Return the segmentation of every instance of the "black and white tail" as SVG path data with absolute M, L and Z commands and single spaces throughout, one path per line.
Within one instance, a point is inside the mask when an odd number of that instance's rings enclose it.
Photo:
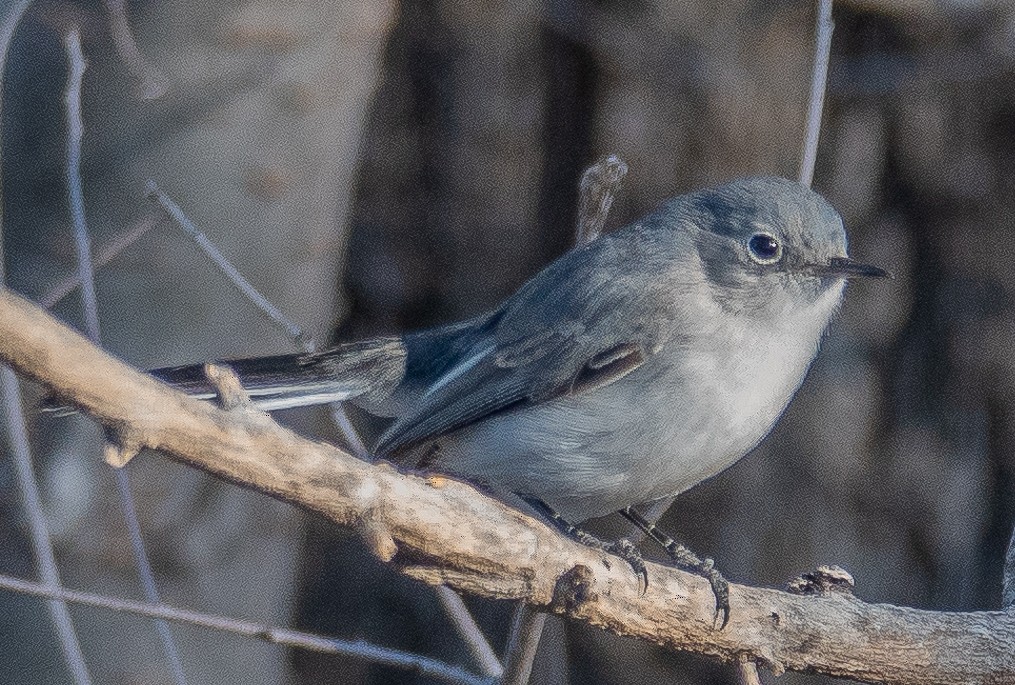
M 345 344 L 319 352 L 292 354 L 215 362 L 231 368 L 257 408 L 268 411 L 336 402 L 372 395 L 386 396 L 398 385 L 404 375 L 406 353 L 404 343 L 398 338 L 380 338 Z M 196 398 L 209 400 L 217 398 L 216 388 L 205 378 L 204 363 L 156 369 L 148 372 L 155 378 Z M 74 413 L 67 406 L 48 401 L 43 410 L 60 414 Z

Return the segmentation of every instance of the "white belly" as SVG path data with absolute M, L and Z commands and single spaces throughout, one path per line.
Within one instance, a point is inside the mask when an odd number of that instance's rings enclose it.
M 572 522 L 612 513 L 626 506 L 675 495 L 724 470 L 749 452 L 771 429 L 795 393 L 817 351 L 824 325 L 801 331 L 802 321 L 788 321 L 789 330 L 754 330 L 736 325 L 741 334 L 710 335 L 711 344 L 665 348 L 628 376 L 594 391 L 506 413 L 465 428 L 442 442 L 438 468 L 541 499 Z M 839 303 L 840 291 L 828 302 L 829 312 Z M 787 345 L 787 340 L 802 341 L 806 344 Z

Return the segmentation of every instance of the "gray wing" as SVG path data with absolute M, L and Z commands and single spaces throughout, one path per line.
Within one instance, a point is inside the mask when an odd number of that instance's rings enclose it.
M 626 342 L 594 355 L 582 364 L 574 362 L 575 353 L 561 354 L 562 350 L 579 345 L 578 340 L 559 338 L 540 342 L 545 352 L 537 356 L 526 352 L 530 360 L 518 366 L 502 355 L 513 351 L 487 347 L 478 349 L 422 394 L 413 411 L 396 419 L 382 435 L 376 447 L 377 454 L 386 455 L 430 438 L 445 434 L 498 413 L 527 404 L 546 401 L 561 395 L 583 392 L 611 383 L 639 367 L 647 356 L 640 342 Z
M 565 395 L 586 392 L 618 380 L 643 364 L 647 358 L 659 350 L 673 329 L 674 299 L 662 269 L 673 265 L 665 255 L 648 253 L 635 242 L 613 233 L 558 260 L 521 289 L 496 312 L 465 324 L 406 337 L 407 359 L 406 387 L 411 389 L 405 409 L 379 438 L 376 453 L 386 455 L 503 412 Z

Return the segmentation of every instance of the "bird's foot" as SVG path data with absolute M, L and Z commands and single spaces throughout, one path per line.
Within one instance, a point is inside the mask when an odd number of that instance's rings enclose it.
M 708 557 L 700 559 L 685 547 L 681 546 L 682 550 L 700 561 L 700 566 L 684 565 L 688 570 L 696 571 L 708 580 L 715 599 L 715 608 L 713 618 L 713 626 L 722 614 L 719 630 L 721 630 L 728 624 L 730 615 L 729 594 L 729 583 L 725 578 L 715 567 L 714 560 Z M 677 564 L 676 559 L 671 555 Z
M 585 546 L 617 556 L 627 562 L 638 578 L 640 595 L 646 593 L 648 586 L 648 578 L 647 567 L 641 554 L 630 540 L 624 538 L 614 541 L 608 542 L 601 539 L 579 527 L 566 521 L 563 517 L 543 501 L 531 498 L 525 498 L 527 502 L 543 514 L 565 535 Z
M 647 567 L 641 554 L 633 543 L 626 538 L 622 538 L 610 543 L 607 543 L 603 549 L 607 552 L 615 555 L 626 561 L 638 577 L 639 583 L 639 594 L 644 595 L 647 591 L 649 581 L 648 576 Z
M 728 624 L 730 615 L 729 594 L 729 583 L 715 567 L 714 559 L 708 557 L 702 558 L 689 549 L 661 531 L 631 506 L 619 512 L 663 548 L 676 566 L 697 574 L 708 580 L 715 599 L 715 609 L 713 617 L 713 625 L 722 616 L 719 627 L 720 631 Z

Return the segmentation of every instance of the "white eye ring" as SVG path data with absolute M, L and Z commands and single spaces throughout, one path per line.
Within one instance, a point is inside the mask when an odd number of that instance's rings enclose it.
M 765 232 L 757 232 L 750 237 L 747 242 L 747 249 L 748 253 L 753 260 L 758 263 L 764 265 L 772 264 L 777 262 L 781 259 L 783 251 L 781 242 L 776 237 L 769 233 Z

